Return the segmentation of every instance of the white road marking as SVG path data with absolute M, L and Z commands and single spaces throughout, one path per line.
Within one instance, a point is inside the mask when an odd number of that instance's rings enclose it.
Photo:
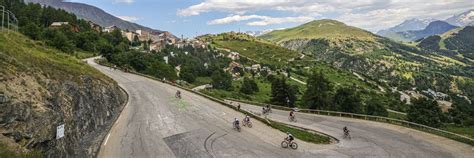
M 106 138 L 105 142 L 104 143 L 104 147 L 106 145 L 110 136 L 110 133 L 109 133 Z

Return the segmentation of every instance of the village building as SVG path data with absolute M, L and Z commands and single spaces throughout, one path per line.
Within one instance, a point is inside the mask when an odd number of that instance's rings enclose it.
M 53 28 L 61 28 L 61 27 L 69 25 L 69 22 L 54 22 L 48 27 Z
M 233 62 L 229 63 L 229 65 L 227 69 L 227 71 L 228 71 L 233 74 L 238 73 L 242 70 L 243 66 L 239 63 L 232 61 Z
M 251 69 L 253 70 L 251 71 L 258 72 L 261 70 L 261 65 L 259 64 L 255 64 L 253 65 L 252 65 Z
M 115 31 L 113 30 L 117 30 L 121 29 L 114 25 L 111 26 L 105 27 L 103 30 L 103 32 L 105 32 L 109 33 Z
M 91 21 L 88 21 L 88 25 L 89 24 L 91 29 L 97 32 L 100 32 L 102 29 L 103 28 L 99 25 Z
M 229 53 L 227 57 L 233 60 L 239 60 L 240 58 L 240 54 L 236 52 L 233 52 Z

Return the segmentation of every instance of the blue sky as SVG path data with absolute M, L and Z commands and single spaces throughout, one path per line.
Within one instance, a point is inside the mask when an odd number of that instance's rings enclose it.
M 228 31 L 251 31 L 292 27 L 315 19 L 329 18 L 338 20 L 350 25 L 362 28 L 371 31 L 375 31 L 389 27 L 400 23 L 404 20 L 412 18 L 426 18 L 445 19 L 451 16 L 474 8 L 474 2 L 470 0 L 360 0 L 245 0 L 71 0 L 69 1 L 84 3 L 96 6 L 108 12 L 123 19 L 156 29 L 169 31 L 178 36 L 192 37 L 198 34 L 227 32 Z

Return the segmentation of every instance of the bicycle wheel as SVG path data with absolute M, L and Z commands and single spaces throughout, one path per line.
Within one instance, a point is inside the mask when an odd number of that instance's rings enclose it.
M 286 141 L 282 141 L 281 143 L 281 147 L 284 148 L 288 148 L 288 142 Z
M 252 128 L 252 123 L 250 121 L 247 126 L 250 128 Z
M 297 149 L 298 147 L 297 143 L 293 142 L 292 142 L 290 146 L 292 149 Z

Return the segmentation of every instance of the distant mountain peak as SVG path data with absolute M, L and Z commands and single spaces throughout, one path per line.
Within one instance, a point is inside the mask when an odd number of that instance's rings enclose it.
M 457 15 L 455 15 L 451 17 L 446 20 L 447 22 L 453 25 L 459 26 L 463 26 L 472 25 L 474 24 L 474 9 L 472 9 Z
M 377 32 L 378 35 L 385 36 L 391 33 L 401 32 L 408 31 L 418 30 L 422 30 L 428 26 L 430 22 L 436 21 L 436 19 L 428 18 L 430 19 L 426 19 L 410 18 L 412 19 L 408 19 L 397 25 L 393 27 L 387 29 L 381 30 Z

